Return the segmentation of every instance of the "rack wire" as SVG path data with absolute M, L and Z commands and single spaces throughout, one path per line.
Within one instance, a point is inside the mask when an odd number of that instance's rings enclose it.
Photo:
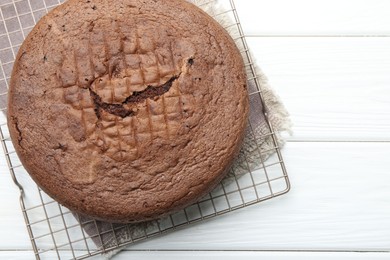
M 268 128 L 267 132 L 259 136 L 254 133 L 254 127 L 251 122 L 247 135 L 251 136 L 255 143 L 254 147 L 257 163 L 253 164 L 248 162 L 254 158 L 244 158 L 247 166 L 240 170 L 234 170 L 207 196 L 200 201 L 179 212 L 162 219 L 139 224 L 114 224 L 102 222 L 73 213 L 52 199 L 39 188 L 31 179 L 19 160 L 10 139 L 6 119 L 6 108 L 8 84 L 15 56 L 22 42 L 38 20 L 51 9 L 66 0 L 0 0 L 0 110 L 4 112 L 0 114 L 0 137 L 11 176 L 20 191 L 20 204 L 35 255 L 37 259 L 83 259 L 100 254 L 180 228 L 218 216 L 254 204 L 282 195 L 289 191 L 290 185 L 285 166 L 275 132 L 268 118 L 267 110 L 256 111 L 252 110 L 251 113 L 263 113 Z M 237 36 L 234 40 L 242 52 L 248 77 L 249 94 L 251 101 L 257 99 L 259 103 L 264 105 L 260 83 L 237 12 L 234 0 L 220 0 L 219 4 L 224 6 L 224 11 L 211 14 L 215 18 L 221 15 L 229 15 L 232 21 L 222 25 L 229 31 L 235 30 Z M 209 5 L 215 4 L 216 0 L 203 1 L 197 6 L 207 9 Z M 271 144 L 267 143 L 267 148 L 263 147 L 265 140 L 269 140 Z M 272 153 L 270 157 L 266 155 Z

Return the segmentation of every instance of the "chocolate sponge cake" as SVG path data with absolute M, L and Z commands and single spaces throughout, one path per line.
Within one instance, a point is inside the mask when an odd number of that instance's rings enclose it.
M 246 126 L 249 108 L 244 65 L 239 51 L 226 31 L 210 17 L 194 5 L 182 0 L 127 0 L 119 1 L 101 0 L 69 0 L 42 18 L 28 36 L 18 52 L 14 67 L 9 91 L 8 114 L 8 124 L 15 149 L 27 171 L 43 190 L 63 205 L 74 211 L 111 222 L 138 222 L 157 218 L 183 208 L 195 202 L 208 193 L 225 175 L 234 157 L 238 153 Z

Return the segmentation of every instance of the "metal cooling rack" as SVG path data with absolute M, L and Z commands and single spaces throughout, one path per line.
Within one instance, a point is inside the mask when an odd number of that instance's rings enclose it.
M 219 184 L 217 188 L 206 197 L 197 203 L 181 211 L 166 218 L 142 224 L 114 224 L 101 222 L 74 214 L 53 200 L 37 187 L 21 164 L 16 154 L 10 138 L 4 113 L 0 113 L 0 136 L 6 159 L 13 180 L 20 190 L 20 203 L 34 252 L 37 259 L 50 259 L 54 258 L 65 259 L 83 259 L 112 250 L 198 222 L 285 194 L 289 191 L 290 186 L 286 170 L 275 133 L 267 117 L 267 113 L 261 110 L 264 114 L 269 131 L 259 136 L 255 135 L 253 124 L 248 129 L 248 134 L 254 138 L 258 163 L 254 165 L 245 158 L 247 167 L 242 173 L 233 172 Z M 19 47 L 28 33 L 39 19 L 51 9 L 65 0 L 0 0 L 0 101 L 1 111 L 6 112 L 6 98 L 8 86 L 14 59 Z M 248 85 L 253 87 L 250 91 L 250 98 L 263 102 L 259 79 L 256 73 L 255 65 L 249 51 L 248 47 L 233 0 L 223 0 L 218 3 L 226 9 L 222 12 L 210 14 L 215 18 L 223 14 L 231 17 L 231 23 L 222 25 L 229 31 L 235 30 L 238 36 L 234 40 L 242 52 L 248 76 Z M 203 2 L 194 1 L 202 8 L 207 8 L 216 1 Z M 263 147 L 264 141 L 268 139 L 267 148 Z M 273 153 L 270 157 L 265 155 Z

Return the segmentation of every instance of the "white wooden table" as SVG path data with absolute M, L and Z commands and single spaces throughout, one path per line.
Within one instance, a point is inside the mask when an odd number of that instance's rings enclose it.
M 272 84 L 290 112 L 294 123 L 294 135 L 289 138 L 283 152 L 292 184 L 292 190 L 287 195 L 157 238 L 131 246 L 114 259 L 250 259 L 335 259 L 390 259 L 390 37 L 390 0 L 331 0 L 323 1 L 301 0 L 236 0 L 237 8 L 253 52 Z M 33 259 L 33 253 L 18 202 L 18 191 L 12 183 L 3 154 L 0 162 L 0 259 Z

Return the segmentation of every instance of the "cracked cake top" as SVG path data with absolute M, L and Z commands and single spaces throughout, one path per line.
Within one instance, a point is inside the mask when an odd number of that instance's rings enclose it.
M 233 41 L 224 29 L 205 13 L 193 5 L 181 0 L 124 0 L 113 3 L 109 0 L 69 0 L 42 18 L 23 43 L 16 58 L 9 91 L 8 114 L 8 123 L 12 140 L 22 163 L 31 176 L 44 191 L 70 209 L 99 219 L 115 222 L 137 222 L 153 219 L 175 211 L 197 201 L 214 187 L 225 174 L 238 151 L 244 134 L 248 113 L 248 98 L 243 61 Z

